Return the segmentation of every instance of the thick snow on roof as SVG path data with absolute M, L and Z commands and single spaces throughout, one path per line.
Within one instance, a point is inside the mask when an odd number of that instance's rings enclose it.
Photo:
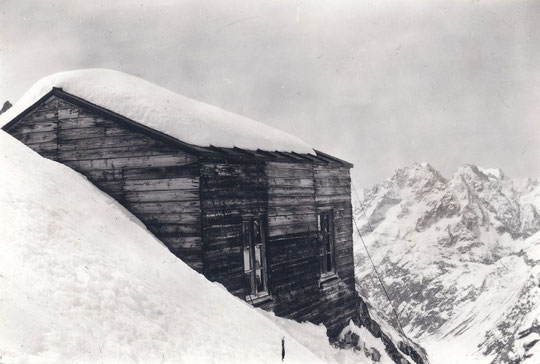
M 0 117 L 0 126 L 4 125 L 38 100 L 54 87 L 62 88 L 66 92 L 74 95 L 185 142 L 200 146 L 237 147 L 245 149 L 305 153 L 313 153 L 312 149 L 304 142 L 296 137 L 262 123 L 189 98 L 178 94 L 137 77 L 116 71 L 105 69 L 84 69 L 53 74 L 40 80 L 10 109 Z
M 286 363 L 354 363 L 366 358 L 347 350 L 338 350 L 328 344 L 324 327 L 277 318 L 272 314 L 251 307 L 245 302 L 231 295 L 222 286 L 210 282 L 173 255 L 132 215 L 76 172 L 63 165 L 43 158 L 6 133 L 0 131 L 0 232 L 0 361 L 8 363 L 249 363 L 281 363 L 281 338 L 286 337 Z

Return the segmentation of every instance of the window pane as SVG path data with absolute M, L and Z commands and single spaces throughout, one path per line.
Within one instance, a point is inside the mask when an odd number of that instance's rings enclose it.
M 334 271 L 333 262 L 333 239 L 331 235 L 332 233 L 331 226 L 332 228 L 332 214 L 329 212 L 319 213 L 318 218 L 320 238 L 320 263 L 321 273 L 326 273 Z
M 243 251 L 244 267 L 245 293 L 248 300 L 254 298 L 262 293 L 266 293 L 268 289 L 266 280 L 264 248 L 264 232 L 261 218 L 251 218 L 242 222 L 242 231 L 244 247 Z
M 327 261 L 326 272 L 332 271 L 333 267 L 332 266 L 332 254 L 327 254 L 326 257 L 327 257 Z
M 257 292 L 264 292 L 266 291 L 265 287 L 264 276 L 264 272 L 262 269 L 258 269 L 254 272 L 256 272 L 256 282 Z
M 255 286 L 253 280 L 253 273 L 251 272 L 249 272 L 244 274 L 244 283 L 245 293 L 246 295 L 250 295 L 255 294 Z
M 263 245 L 259 244 L 255 246 L 255 268 L 261 268 L 263 265 L 263 255 L 262 246 Z
M 254 244 L 257 244 L 261 242 L 260 225 L 260 224 L 258 219 L 254 219 L 253 222 L 253 230 Z
M 250 250 L 252 250 L 248 247 L 246 247 L 243 252 L 244 264 L 244 271 L 247 272 L 251 270 L 252 269 L 251 264 Z
M 243 221 L 242 224 L 242 238 L 244 246 L 249 246 L 250 239 L 249 238 L 249 222 L 247 221 Z

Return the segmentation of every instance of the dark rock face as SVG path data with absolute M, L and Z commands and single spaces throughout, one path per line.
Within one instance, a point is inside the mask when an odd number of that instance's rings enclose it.
M 371 316 L 368 306 L 362 298 L 358 295 L 357 300 L 357 315 L 353 320 L 355 327 L 348 326 L 344 328 L 339 339 L 334 344 L 341 348 L 353 350 L 361 352 L 374 363 L 380 362 L 382 354 L 377 348 L 371 346 L 373 342 L 373 338 L 379 339 L 384 347 L 384 351 L 389 358 L 394 362 L 398 364 L 429 364 L 428 358 L 425 350 L 406 336 L 405 334 L 394 329 L 380 318 L 376 318 L 383 324 L 384 328 Z M 370 338 L 362 337 L 367 334 L 359 334 L 358 328 L 365 328 L 370 334 Z M 371 337 L 371 345 L 369 343 Z
M 358 297 L 357 302 L 358 312 L 357 319 L 355 323 L 359 326 L 365 327 L 373 336 L 382 340 L 385 346 L 386 352 L 395 363 L 406 363 L 410 362 L 402 355 L 405 353 L 418 364 L 425 364 L 429 363 L 425 350 L 402 334 L 397 342 L 392 341 L 389 335 L 384 332 L 381 327 L 370 315 L 368 307 L 362 298 Z
M 3 105 L 3 106 L 0 110 L 0 114 L 2 114 L 12 107 L 12 104 L 8 101 L 6 101 Z
M 381 355 L 379 351 L 374 348 L 370 348 L 362 341 L 360 336 L 352 332 L 348 332 L 344 337 L 341 343 L 340 347 L 351 349 L 357 351 L 363 352 L 366 357 L 370 359 L 375 363 L 380 362 Z
M 426 340 L 439 342 L 469 335 L 471 344 L 470 354 L 494 357 L 493 362 L 510 363 L 529 354 L 536 346 L 534 334 L 521 338 L 519 334 L 530 327 L 531 316 L 540 305 L 540 291 L 537 286 L 540 279 L 540 179 L 510 179 L 497 169 L 484 169 L 470 165 L 463 166 L 447 180 L 427 164 L 416 164 L 399 170 L 389 179 L 365 191 L 361 201 L 356 201 L 355 218 L 360 228 L 360 232 L 404 328 L 410 337 L 425 347 Z M 360 239 L 356 235 L 355 256 L 357 290 L 377 316 L 385 316 L 394 327 L 399 327 L 383 290 Z M 396 345 L 402 354 L 406 354 L 406 349 Z

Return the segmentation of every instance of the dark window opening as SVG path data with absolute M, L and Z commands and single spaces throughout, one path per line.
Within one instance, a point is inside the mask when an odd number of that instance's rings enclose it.
M 242 236 L 244 249 L 243 250 L 244 272 L 246 299 L 251 300 L 268 294 L 267 279 L 265 251 L 265 233 L 261 217 L 248 218 L 242 222 Z
M 318 215 L 318 225 L 320 248 L 319 252 L 320 264 L 320 270 L 321 274 L 335 273 L 334 251 L 333 216 L 332 212 L 323 212 Z

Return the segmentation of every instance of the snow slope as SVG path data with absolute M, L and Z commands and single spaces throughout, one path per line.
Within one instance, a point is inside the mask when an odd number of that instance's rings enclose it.
M 355 215 L 364 239 L 401 318 L 401 322 L 410 336 L 427 349 L 433 363 L 536 363 L 540 362 L 540 286 L 540 180 L 507 178 L 501 170 L 480 168 L 470 165 L 461 166 L 448 180 L 427 163 L 410 166 L 399 170 L 389 179 L 365 191 L 361 202 L 356 204 Z M 359 291 L 372 306 L 379 308 L 386 317 L 393 318 L 389 304 L 374 274 L 360 238 L 355 236 L 356 277 Z
M 211 283 L 174 256 L 131 215 L 112 199 L 98 190 L 80 175 L 63 165 L 44 159 L 5 133 L 0 132 L 0 250 L 0 363 L 84 363 L 88 362 L 197 363 L 281 363 L 281 337 L 286 339 L 286 363 L 370 362 L 362 355 L 329 346 L 323 326 L 296 323 L 253 308 L 231 295 L 221 286 Z
M 203 146 L 236 147 L 254 150 L 261 149 L 271 151 L 279 151 L 305 153 L 313 153 L 312 149 L 304 142 L 296 137 L 262 123 L 183 96 L 134 76 L 107 69 L 84 69 L 53 74 L 42 79 L 32 86 L 16 104 L 0 116 L 0 126 L 4 125 L 55 87 L 61 88 L 66 92 L 117 113 L 149 127 L 167 134 L 187 143 Z

